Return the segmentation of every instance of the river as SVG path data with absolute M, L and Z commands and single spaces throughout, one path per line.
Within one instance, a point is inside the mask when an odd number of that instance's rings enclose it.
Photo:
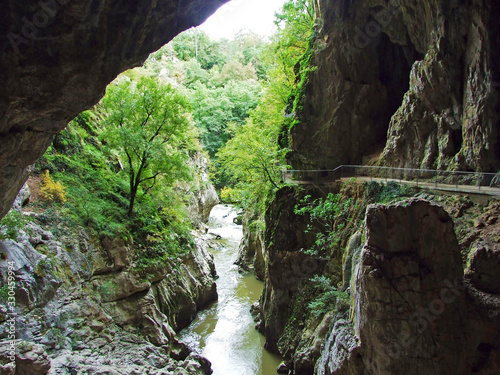
M 213 208 L 209 221 L 210 233 L 218 234 L 221 238 L 218 242 L 220 246 L 209 251 L 213 254 L 216 268 L 219 277 L 217 281 L 218 301 L 205 310 L 199 313 L 195 321 L 180 333 L 180 339 L 212 362 L 213 375 L 277 375 L 276 369 L 280 362 L 280 358 L 263 349 L 264 337 L 254 329 L 255 324 L 249 311 L 252 304 L 258 300 L 262 292 L 263 283 L 259 281 L 251 274 L 239 274 L 237 266 L 233 264 L 236 259 L 239 244 L 242 237 L 242 227 L 233 223 L 236 213 L 231 206 L 219 205 Z

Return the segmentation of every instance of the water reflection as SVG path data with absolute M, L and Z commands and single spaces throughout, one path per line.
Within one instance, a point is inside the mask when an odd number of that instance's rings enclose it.
M 264 337 L 255 330 L 254 323 L 249 311 L 251 304 L 258 300 L 263 288 L 263 283 L 256 280 L 253 275 L 241 275 L 234 264 L 237 254 L 238 246 L 242 236 L 242 228 L 231 221 L 237 215 L 230 206 L 218 205 L 212 211 L 209 223 L 210 232 L 221 236 L 220 248 L 212 250 L 219 279 L 217 281 L 219 300 L 208 309 L 200 313 L 195 321 L 180 334 L 181 339 L 211 361 L 214 375 L 275 375 L 280 358 L 263 349 Z

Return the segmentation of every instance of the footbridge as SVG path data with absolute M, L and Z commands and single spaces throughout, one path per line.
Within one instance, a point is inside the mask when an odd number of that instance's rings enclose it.
M 457 171 L 417 169 L 373 166 L 355 165 L 343 165 L 331 170 L 326 169 L 314 170 L 282 170 L 282 181 L 302 185 L 322 185 L 335 183 L 337 181 L 346 181 L 353 178 L 360 182 L 367 181 L 387 182 L 392 181 L 402 184 L 413 186 L 423 189 L 434 190 L 438 190 L 466 194 L 480 194 L 485 195 L 500 196 L 500 173 L 492 173 Z

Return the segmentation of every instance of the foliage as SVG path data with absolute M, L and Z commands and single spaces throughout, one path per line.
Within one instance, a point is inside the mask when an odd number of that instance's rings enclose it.
M 339 291 L 332 285 L 330 280 L 326 277 L 316 275 L 310 280 L 315 287 L 318 296 L 308 304 L 308 308 L 315 317 L 317 317 L 335 309 L 339 304 L 344 305 L 348 304 L 349 297 L 348 293 Z
M 341 235 L 340 233 L 345 227 L 350 210 L 356 208 L 352 198 L 344 199 L 341 194 L 337 194 L 329 193 L 326 198 L 320 198 L 313 200 L 311 196 L 307 194 L 295 207 L 294 214 L 303 216 L 308 215 L 310 222 L 307 227 L 307 231 L 316 233 L 315 247 L 305 251 L 307 255 L 315 256 L 327 253 L 329 249 L 336 247 L 340 244 Z
M 108 96 L 103 100 L 108 106 L 99 105 L 92 110 L 92 114 L 80 114 L 58 137 L 68 142 L 62 147 L 51 147 L 37 164 L 36 171 L 47 169 L 66 186 L 67 198 L 66 204 L 52 207 L 38 216 L 45 224 L 54 226 L 53 231 L 57 232 L 62 220 L 64 228 L 78 230 L 80 226 L 88 227 L 97 236 L 120 237 L 134 243 L 136 265 L 140 265 L 141 261 L 158 264 L 165 259 L 155 259 L 153 249 L 148 253 L 144 251 L 151 244 L 155 247 L 168 247 L 169 256 L 174 257 L 191 249 L 191 225 L 185 207 L 185 192 L 178 186 L 193 179 L 193 173 L 187 161 L 192 152 L 198 149 L 194 131 L 185 112 L 188 103 L 172 89 L 150 82 L 151 78 L 143 72 L 127 73 L 138 78 L 137 82 L 123 75 L 117 83 L 109 88 L 109 92 L 117 93 L 121 87 L 130 85 L 130 89 L 115 97 Z M 140 174 L 142 180 L 158 173 L 156 185 L 153 178 L 139 185 L 132 216 L 128 216 L 131 196 L 130 177 L 126 147 L 134 147 L 146 145 L 142 153 L 130 156 L 133 163 L 145 155 L 149 157 Z M 143 123 L 144 127 L 161 124 L 164 118 L 171 120 L 166 126 L 169 140 L 163 144 L 145 145 L 145 139 L 148 129 L 135 129 L 133 122 L 147 110 L 154 123 Z M 159 111 L 154 113 L 151 99 L 162 95 L 161 103 L 167 102 L 168 112 L 157 121 Z M 118 117 L 130 122 L 130 127 L 122 133 L 115 121 Z M 166 165 L 173 170 L 166 177 L 155 168 Z M 143 88 L 144 94 L 140 98 L 134 97 Z M 125 145 L 121 136 L 127 136 L 129 142 Z M 124 111 L 119 114 L 111 109 Z M 134 113 L 130 117 L 120 115 Z M 175 238 L 176 231 L 182 233 Z M 176 107 L 181 101 L 184 106 Z M 147 108 L 139 108 L 143 103 Z M 158 126 L 154 132 L 151 137 L 158 131 Z M 92 134 L 87 130 L 92 128 Z
M 405 185 L 399 184 L 397 182 L 391 181 L 385 184 L 374 181 L 370 181 L 365 184 L 366 190 L 365 188 L 367 198 L 373 198 L 376 202 L 381 203 L 389 203 L 392 201 L 401 197 L 410 196 L 414 195 L 413 188 Z
M 283 185 L 280 178 L 280 173 L 284 166 L 283 151 L 278 149 L 277 140 L 281 115 L 278 111 L 280 107 L 275 101 L 266 94 L 264 99 L 255 110 L 251 112 L 250 118 L 242 125 L 238 127 L 232 126 L 233 137 L 217 154 L 222 170 L 234 187 L 235 193 L 243 207 L 258 216 L 263 214 L 267 198 L 277 189 Z
M 233 203 L 237 201 L 235 192 L 233 188 L 226 186 L 224 186 L 220 192 L 220 198 L 222 201 L 223 202 L 229 203 Z
M 172 41 L 171 46 L 175 55 L 181 60 L 187 61 L 194 60 L 198 61 L 203 69 L 208 70 L 212 68 L 216 65 L 223 65 L 226 60 L 224 55 L 221 50 L 222 46 L 218 43 L 210 39 L 206 33 L 197 29 L 192 29 L 179 35 Z
M 10 239 L 15 241 L 18 239 L 19 231 L 23 229 L 32 219 L 21 212 L 11 209 L 5 217 L 0 220 L 0 240 Z
M 231 124 L 235 126 L 243 124 L 248 116 L 250 110 L 256 107 L 258 103 L 261 88 L 259 84 L 253 80 L 239 81 L 231 80 L 222 87 L 209 88 L 201 84 L 197 85 L 195 90 L 191 94 L 191 101 L 193 109 L 193 118 L 195 123 L 201 134 L 200 139 L 204 149 L 208 151 L 209 155 L 213 158 L 219 149 L 231 138 L 230 129 Z
M 108 115 L 105 121 L 106 131 L 102 134 L 111 150 L 116 150 L 120 159 L 126 164 L 125 172 L 128 176 L 129 184 L 129 195 L 128 216 L 132 216 L 134 205 L 136 200 L 153 189 L 158 182 L 169 185 L 178 180 L 187 180 L 191 175 L 187 162 L 189 150 L 195 149 L 192 142 L 190 124 L 186 114 L 188 105 L 185 99 L 170 86 L 164 86 L 155 79 L 142 77 L 137 84 L 127 80 L 122 81 L 108 87 L 107 94 L 103 100 L 104 108 Z
M 105 300 L 109 300 L 114 297 L 118 289 L 118 285 L 112 280 L 110 280 L 98 286 L 98 291 L 101 297 Z
M 5 286 L 0 287 L 0 303 L 6 303 L 8 300 L 9 286 L 8 284 L 3 285 Z
M 311 32 L 314 19 L 309 2 L 301 0 L 289 0 L 285 4 L 282 12 L 277 15 L 277 24 L 279 29 L 269 45 L 262 49 L 260 59 L 266 68 L 266 81 L 262 82 L 263 93 L 257 106 L 249 111 L 249 116 L 243 124 L 229 126 L 231 138 L 220 148 L 217 157 L 220 164 L 219 175 L 219 183 L 232 185 L 242 207 L 261 225 L 267 201 L 283 184 L 280 173 L 286 166 L 284 157 L 287 149 L 278 145 L 283 119 L 289 97 L 296 80 L 294 68 L 307 48 L 307 39 Z
M 44 199 L 50 202 L 57 201 L 61 203 L 65 203 L 67 199 L 66 194 L 66 188 L 61 181 L 54 181 L 50 175 L 49 170 L 46 170 L 41 182 L 40 192 L 40 196 Z
M 282 184 L 279 171 L 285 166 L 284 153 L 288 150 L 278 148 L 279 133 L 283 123 L 283 115 L 296 79 L 295 66 L 307 48 L 314 18 L 309 0 L 288 0 L 277 20 L 279 31 L 270 44 L 255 34 L 241 33 L 232 40 L 215 41 L 199 30 L 189 30 L 150 56 L 143 68 L 134 69 L 124 74 L 108 88 L 106 96 L 98 106 L 77 116 L 64 131 L 57 135 L 54 144 L 37 164 L 38 174 L 47 169 L 54 178 L 66 187 L 67 201 L 51 208 L 61 213 L 69 226 L 88 226 L 97 235 L 121 236 L 134 242 L 136 268 L 145 269 L 160 265 L 179 254 L 183 254 L 192 248 L 191 224 L 185 211 L 185 187 L 192 182 L 193 173 L 187 161 L 198 146 L 197 137 L 218 170 L 215 175 L 225 199 L 238 200 L 254 219 L 251 228 L 262 229 L 266 202 Z M 45 214 L 48 221 L 54 221 L 47 210 Z

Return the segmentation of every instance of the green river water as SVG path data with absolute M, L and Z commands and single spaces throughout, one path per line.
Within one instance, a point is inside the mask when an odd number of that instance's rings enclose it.
M 238 272 L 238 268 L 233 264 L 236 259 L 239 243 L 242 237 L 242 226 L 233 224 L 233 219 L 236 215 L 231 206 L 219 205 L 212 210 L 209 222 L 210 232 L 221 236 L 220 245 L 217 249 L 209 250 L 213 254 L 217 273 L 219 277 L 217 281 L 218 301 L 205 310 L 199 313 L 195 321 L 187 328 L 180 333 L 180 338 L 199 353 L 210 360 L 212 364 L 213 375 L 277 375 L 276 369 L 280 362 L 280 358 L 263 349 L 264 337 L 254 329 L 255 324 L 249 311 L 252 304 L 258 300 L 262 291 L 263 283 L 255 279 L 254 275 L 250 274 L 243 275 Z

